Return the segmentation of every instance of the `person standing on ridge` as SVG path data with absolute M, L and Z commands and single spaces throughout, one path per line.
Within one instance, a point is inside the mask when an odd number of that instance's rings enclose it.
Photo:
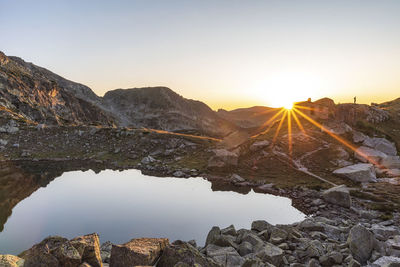
M 356 95 L 354 98 L 354 104 L 356 104 Z

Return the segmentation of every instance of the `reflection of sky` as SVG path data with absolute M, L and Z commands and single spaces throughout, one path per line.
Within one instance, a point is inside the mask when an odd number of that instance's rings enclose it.
M 70 238 L 80 235 L 95 232 L 99 233 L 102 242 L 109 240 L 116 243 L 122 243 L 136 237 L 168 237 L 172 241 L 178 239 L 186 240 L 195 239 L 202 245 L 208 232 L 214 224 L 223 227 L 234 224 L 236 228 L 249 228 L 253 220 L 264 219 L 273 224 L 291 223 L 302 219 L 304 215 L 291 206 L 291 199 L 251 192 L 246 195 L 233 192 L 211 191 L 211 182 L 198 178 L 183 179 L 175 178 L 159 178 L 141 175 L 140 171 L 132 170 L 120 172 L 107 170 L 96 175 L 93 171 L 81 172 L 77 171 L 65 173 L 59 178 L 50 183 L 46 188 L 40 188 L 28 198 L 22 201 L 15 207 L 0 236 L 0 253 L 19 253 L 49 235 L 60 235 Z

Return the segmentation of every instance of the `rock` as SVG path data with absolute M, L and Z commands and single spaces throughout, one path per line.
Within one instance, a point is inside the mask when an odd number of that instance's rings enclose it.
M 320 257 L 319 260 L 322 266 L 328 266 L 339 265 L 341 264 L 343 260 L 343 256 L 340 252 L 334 251 L 331 252 L 326 254 Z
M 221 234 L 221 231 L 219 227 L 218 226 L 214 226 L 209 232 L 207 236 L 205 246 L 207 246 L 209 244 L 213 244 L 218 238 Z
M 388 156 L 382 160 L 380 164 L 381 165 L 386 168 L 389 169 L 400 169 L 400 157 L 398 156 Z
M 79 266 L 81 262 L 81 256 L 77 249 L 68 241 L 61 245 L 51 253 L 56 257 L 58 261 L 61 266 L 71 266 L 71 267 L 75 266 Z
M 312 219 L 305 219 L 298 225 L 299 229 L 305 231 L 316 231 L 323 232 L 325 228 L 323 227 L 325 226 L 318 222 L 316 222 Z
M 350 195 L 349 190 L 346 185 L 340 185 L 335 187 L 334 187 L 324 191 L 322 195 L 325 201 L 333 204 L 348 208 L 350 208 L 351 204 L 351 199 Z
M 173 174 L 174 177 L 184 177 L 185 175 L 185 173 L 179 170 L 177 172 L 176 170 Z
M 386 154 L 387 155 L 393 156 L 397 155 L 397 150 L 395 144 L 391 142 L 384 138 L 367 138 L 363 143 L 364 146 L 368 146 L 380 151 Z
M 340 177 L 348 178 L 353 181 L 358 182 L 376 182 L 376 176 L 374 168 L 372 164 L 360 163 L 361 164 L 357 164 L 338 169 L 333 172 L 336 175 Z
M 8 141 L 3 139 L 0 139 L 0 145 L 2 146 L 6 146 L 8 143 Z
M 353 134 L 353 142 L 356 143 L 360 143 L 365 141 L 365 140 L 370 137 L 368 137 L 364 134 L 360 132 L 356 131 L 354 131 Z
M 195 248 L 197 248 L 197 244 L 195 240 L 189 240 L 187 243 L 191 245 Z
M 169 240 L 165 238 L 141 238 L 137 239 L 133 239 L 125 244 L 119 245 L 112 245 L 111 255 L 110 260 L 110 265 L 115 267 L 122 266 L 149 265 L 154 265 L 158 259 L 161 255 L 163 251 L 169 244 Z
M 265 243 L 265 245 L 257 252 L 257 256 L 265 262 L 266 261 L 276 266 L 281 266 L 283 265 L 283 261 L 284 251 L 278 247 L 274 245 L 269 243 Z
M 400 265 L 400 258 L 396 257 L 387 256 L 383 256 L 375 261 L 371 264 L 371 267 L 399 267 Z
M 207 267 L 205 266 L 216 267 L 220 267 L 217 263 L 211 259 L 207 258 L 191 245 L 187 243 L 180 241 L 175 241 L 170 245 L 165 247 L 160 259 L 157 264 L 157 267 L 183 266 L 200 266 Z M 177 265 L 178 263 L 183 264 L 187 265 Z
M 99 236 L 95 233 L 91 234 L 85 235 L 84 236 L 80 236 L 70 240 L 70 242 L 78 251 L 82 258 L 82 261 L 86 262 L 92 266 L 93 267 L 102 267 L 102 263 L 100 251 L 100 247 Z
M 264 141 L 257 141 L 253 143 L 250 147 L 250 151 L 254 152 L 262 149 L 269 146 L 270 142 L 266 140 L 262 140 Z
M 387 157 L 388 156 L 384 153 L 378 150 L 373 149 L 365 146 L 362 146 L 358 148 L 354 153 L 355 158 L 356 158 L 362 162 L 366 163 L 369 162 L 375 164 L 379 164 L 383 159 Z
M 385 241 L 391 237 L 398 235 L 400 235 L 400 232 L 398 228 L 393 226 L 383 226 L 376 224 L 371 227 L 371 230 L 379 240 L 385 240 Z
M 145 157 L 141 160 L 142 165 L 143 164 L 148 164 L 152 163 L 156 161 L 153 157 L 149 156 L 147 156 Z
M 213 259 L 216 263 L 221 265 L 224 266 L 241 266 L 244 262 L 244 260 L 233 247 L 221 247 L 211 244 L 206 247 L 206 252 L 207 256 Z
M 109 263 L 110 261 L 111 252 L 112 246 L 113 244 L 109 241 L 107 241 L 101 245 L 100 250 L 100 251 L 102 262 Z
M 400 257 L 400 235 L 397 235 L 392 237 L 385 242 L 385 244 L 387 248 L 387 255 L 393 256 Z
M 236 236 L 237 233 L 235 229 L 234 225 L 231 225 L 226 228 L 222 229 L 221 230 L 221 234 L 226 235 Z
M 238 155 L 225 149 L 216 149 L 212 151 L 214 152 L 214 156 L 211 157 L 208 162 L 208 166 L 209 168 L 213 168 L 215 167 L 220 168 L 228 166 L 236 166 L 238 163 Z
M 238 183 L 245 182 L 246 180 L 240 176 L 236 174 L 232 174 L 231 178 L 231 182 L 235 184 Z
M 21 253 L 19 256 L 25 260 L 24 266 L 28 267 L 43 266 L 48 266 L 53 267 L 59 266 L 59 260 L 51 253 L 63 244 L 68 241 L 67 239 L 62 237 L 56 236 L 52 236 L 45 239 L 41 242 L 35 245 L 29 249 Z
M 3 267 L 19 267 L 24 266 L 24 259 L 18 257 L 13 255 L 0 255 L 0 266 Z
M 251 225 L 251 230 L 254 230 L 260 232 L 266 230 L 270 230 L 274 227 L 271 224 L 263 220 L 256 220 L 258 221 L 253 221 Z
M 356 260 L 363 264 L 365 264 L 370 257 L 373 249 L 374 243 L 374 236 L 369 230 L 364 227 L 360 225 L 356 225 L 351 228 L 348 238 L 348 242 L 351 253 Z
M 274 184 L 272 183 L 268 183 L 270 184 L 264 184 L 259 186 L 258 189 L 259 189 L 265 192 L 268 191 L 270 191 L 274 186 Z
M 251 231 L 247 231 L 241 234 L 240 233 L 238 240 L 241 242 L 248 242 L 253 245 L 253 250 L 256 250 L 262 247 L 264 244 L 263 240 L 253 232 Z
M 322 243 L 318 240 L 313 240 L 307 244 L 306 252 L 308 257 L 313 258 L 313 257 L 317 258 L 321 256 L 325 253 L 325 249 Z
M 246 241 L 242 242 L 239 246 L 238 251 L 241 256 L 244 256 L 253 252 L 253 248 L 252 244 Z
M 336 156 L 338 159 L 345 160 L 349 159 L 350 155 L 349 154 L 343 147 L 340 146 L 336 148 L 335 151 Z
M 353 259 L 351 259 L 348 265 L 348 267 L 361 267 L 361 264 L 357 261 Z
M 272 231 L 270 237 L 269 241 L 273 244 L 278 244 L 282 243 L 288 238 L 288 234 L 285 230 L 278 228 L 274 227 Z
M 219 235 L 215 241 L 211 244 L 214 244 L 221 247 L 232 247 L 236 249 L 238 248 L 238 246 L 235 242 L 235 237 L 228 235 Z
M 320 267 L 319 261 L 315 259 L 310 259 L 307 264 L 306 266 L 309 267 Z

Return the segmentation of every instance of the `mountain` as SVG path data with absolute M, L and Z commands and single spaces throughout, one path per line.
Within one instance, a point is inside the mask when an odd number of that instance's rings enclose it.
M 249 128 L 258 127 L 262 125 L 275 115 L 275 114 L 281 110 L 280 108 L 273 108 L 261 106 L 255 106 L 248 108 L 241 108 L 229 111 L 223 109 L 219 109 L 217 113 L 220 117 L 232 122 L 241 127 L 245 128 Z
M 234 124 L 219 117 L 212 109 L 202 102 L 185 98 L 179 95 L 167 87 L 148 87 L 146 88 L 118 89 L 107 92 L 102 99 L 102 107 L 112 114 L 118 125 L 127 126 L 143 127 L 170 131 L 187 132 L 198 132 L 209 135 L 218 136 L 224 136 L 238 129 Z
M 112 121 L 108 115 L 95 104 L 101 100 L 91 89 L 84 85 L 67 80 L 45 69 L 30 63 L 28 63 L 17 57 L 9 57 L 0 52 L 0 107 L 21 117 L 26 120 L 32 121 L 40 123 L 63 125 L 88 124 L 112 125 Z
M 0 52 L 0 113 L 11 114 L 24 120 L 52 125 L 110 125 L 115 124 L 119 126 L 152 128 L 162 130 L 194 133 L 221 137 L 239 129 L 236 125 L 221 118 L 210 108 L 202 102 L 184 98 L 167 87 L 157 87 L 126 89 L 119 89 L 107 92 L 104 97 L 99 97 L 87 86 L 70 81 L 48 70 L 25 61 L 17 57 L 7 56 Z

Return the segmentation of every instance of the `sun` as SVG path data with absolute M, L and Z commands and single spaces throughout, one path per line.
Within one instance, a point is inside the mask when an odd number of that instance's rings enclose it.
M 286 102 L 288 103 L 284 103 L 282 107 L 283 108 L 287 110 L 292 110 L 293 106 L 293 103 L 291 102 Z

